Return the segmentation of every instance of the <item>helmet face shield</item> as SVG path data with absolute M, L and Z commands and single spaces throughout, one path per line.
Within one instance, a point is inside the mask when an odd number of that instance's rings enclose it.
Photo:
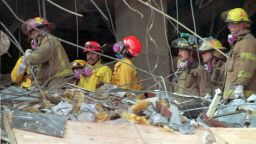
M 117 42 L 113 45 L 113 51 L 116 53 L 122 53 L 124 51 L 125 47 L 123 42 L 121 41 Z

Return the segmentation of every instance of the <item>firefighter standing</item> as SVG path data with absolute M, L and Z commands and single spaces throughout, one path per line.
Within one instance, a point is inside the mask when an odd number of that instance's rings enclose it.
M 184 38 L 178 38 L 172 42 L 172 47 L 180 49 L 179 50 L 179 54 L 178 52 L 179 58 L 178 63 L 177 70 L 173 79 L 174 86 L 174 90 L 173 91 L 177 93 L 191 95 L 201 96 L 205 96 L 206 94 L 211 92 L 212 88 L 212 86 L 210 82 L 210 78 L 208 72 L 203 68 L 199 65 L 196 59 L 196 53 L 195 49 L 194 42 L 190 42 Z
M 224 85 L 224 80 L 225 66 L 225 62 L 226 58 L 216 50 L 214 49 L 224 50 L 226 50 L 225 49 L 219 40 L 211 38 L 205 38 L 202 42 L 199 47 L 199 50 L 203 60 L 206 69 L 210 75 L 210 79 L 213 85 L 214 89 L 220 88 L 222 89 Z
M 112 72 L 110 68 L 108 66 L 104 65 L 101 64 L 101 56 L 98 54 L 91 51 L 101 52 L 101 48 L 100 44 L 94 41 L 90 41 L 85 43 L 85 48 L 84 52 L 86 53 L 86 63 L 82 69 L 75 71 L 75 77 L 76 77 L 81 80 L 79 80 L 78 86 L 82 87 L 89 91 L 94 91 L 104 83 L 110 83 L 111 79 Z
M 119 61 L 115 64 L 113 73 L 112 78 L 112 84 L 115 85 L 122 87 L 120 88 L 135 90 L 141 90 L 142 88 L 138 78 L 136 69 L 133 67 L 133 63 L 131 59 L 139 55 L 141 50 L 141 44 L 138 38 L 134 36 L 128 36 L 124 38 L 123 39 L 123 40 L 118 42 L 113 45 L 113 49 L 116 53 L 116 57 L 121 60 Z
M 234 99 L 241 97 L 249 97 L 251 94 L 256 93 L 256 40 L 254 36 L 250 34 L 249 28 L 250 26 L 250 21 L 246 12 L 241 8 L 235 8 L 222 13 L 222 17 L 227 24 L 230 34 L 228 37 L 228 41 L 232 49 L 231 50 L 227 63 L 226 72 L 227 72 L 224 93 L 224 100 Z
M 33 66 L 35 65 L 39 65 L 38 70 L 36 77 L 40 84 L 43 84 L 43 86 L 48 87 L 55 86 L 62 83 L 65 78 L 66 77 L 72 75 L 72 72 L 70 63 L 66 53 L 63 47 L 60 42 L 53 36 L 46 34 L 55 28 L 55 24 L 49 23 L 46 19 L 39 17 L 37 17 L 32 19 L 28 19 L 21 27 L 23 33 L 27 35 L 31 40 L 31 46 L 37 48 L 33 51 L 30 52 L 32 53 L 27 52 L 27 54 L 25 58 L 28 63 Z

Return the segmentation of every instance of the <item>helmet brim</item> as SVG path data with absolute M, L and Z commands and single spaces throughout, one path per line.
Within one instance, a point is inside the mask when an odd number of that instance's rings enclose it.
M 93 49 L 84 49 L 84 51 L 82 52 L 86 53 L 90 51 L 102 52 L 101 51 L 101 50 L 97 48 Z

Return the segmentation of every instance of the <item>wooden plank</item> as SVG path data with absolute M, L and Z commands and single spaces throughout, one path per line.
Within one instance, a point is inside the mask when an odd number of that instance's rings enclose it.
M 42 144 L 78 144 L 82 143 L 91 144 L 135 144 L 144 144 L 142 143 L 150 144 L 154 144 L 158 143 L 165 144 L 173 143 L 184 144 L 203 144 L 203 136 L 205 132 L 203 129 L 196 130 L 195 134 L 191 135 L 184 135 L 177 132 L 168 132 L 162 128 L 152 126 L 142 125 L 125 124 L 117 125 L 101 123 L 87 123 L 74 122 L 68 121 L 66 125 L 66 130 L 63 138 L 58 138 L 25 131 L 14 129 L 15 133 L 18 143 L 27 144 L 35 144 L 33 143 Z M 256 129 L 254 128 L 243 129 L 227 128 L 214 128 L 212 129 L 218 144 L 232 143 L 237 144 L 245 143 L 248 144 L 254 144 L 256 136 Z
M 231 144 L 255 144 L 256 142 L 256 128 L 211 128 L 213 132 L 217 138 L 221 138 L 222 140 L 227 142 Z
M 5 131 L 8 137 L 11 144 L 17 144 L 17 141 L 13 130 L 11 126 L 10 113 L 6 112 L 4 112 L 3 122 Z

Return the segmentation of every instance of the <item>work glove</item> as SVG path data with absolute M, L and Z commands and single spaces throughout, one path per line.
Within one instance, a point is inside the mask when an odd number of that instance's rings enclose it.
M 244 92 L 243 94 L 244 86 L 242 85 L 236 85 L 235 87 L 235 91 L 234 92 L 235 98 L 244 97 Z
M 24 54 L 25 57 L 29 56 L 32 52 L 32 49 L 27 49 Z
M 24 57 L 22 62 L 19 67 L 18 70 L 17 74 L 20 75 L 20 74 L 24 74 L 24 73 L 26 70 L 28 66 L 27 61 L 26 63 L 25 57 Z
M 74 71 L 74 75 L 76 80 L 79 80 L 82 74 L 83 70 L 84 69 L 75 69 Z
M 93 74 L 92 73 L 93 70 L 90 66 L 86 65 L 82 70 L 82 75 L 89 77 Z

